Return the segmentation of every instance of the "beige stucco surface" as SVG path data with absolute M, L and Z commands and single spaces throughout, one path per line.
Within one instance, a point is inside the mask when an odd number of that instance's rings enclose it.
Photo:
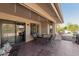
M 37 9 L 35 10 L 40 11 L 38 12 L 42 14 L 38 15 L 40 14 L 33 12 L 35 11 L 28 9 L 30 8 L 25 8 L 25 7 L 19 4 L 11 4 L 13 3 L 7 4 L 8 3 L 5 4 L 0 4 L 0 20 L 4 19 L 7 20 L 15 21 L 22 22 L 26 24 L 26 34 L 25 39 L 26 37 L 26 42 L 33 40 L 33 38 L 30 34 L 30 23 L 40 24 L 39 25 L 39 32 L 40 34 L 44 33 L 49 34 L 49 25 L 48 20 L 48 19 L 52 19 L 50 20 L 49 21 L 53 22 L 52 23 L 53 28 L 53 32 L 54 34 L 56 30 L 55 23 L 56 25 L 56 20 L 57 18 L 55 13 L 51 8 L 51 12 L 49 8 L 50 4 L 48 7 L 45 7 L 48 5 L 44 4 L 40 5 L 42 4 L 35 4 L 31 5 L 33 9 Z M 52 17 L 50 17 L 51 14 Z M 47 10 L 45 9 L 47 8 Z M 44 16 L 46 17 L 43 17 Z
M 40 25 L 40 22 L 34 21 L 30 20 L 32 19 L 27 19 L 20 17 L 8 14 L 1 12 L 0 13 L 0 20 L 5 19 L 6 20 L 10 20 L 15 21 L 24 22 L 26 25 L 26 42 L 33 40 L 33 39 L 30 34 L 30 27 L 30 23 L 35 23 Z M 41 31 L 40 29 L 39 32 Z M 27 25 L 28 23 L 29 25 Z

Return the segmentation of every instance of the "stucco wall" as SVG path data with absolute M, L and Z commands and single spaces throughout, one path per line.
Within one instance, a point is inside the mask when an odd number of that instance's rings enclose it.
M 52 23 L 52 33 L 50 33 L 50 27 L 49 29 L 50 23 L 46 22 L 41 22 L 41 32 L 47 34 L 55 34 L 56 32 L 56 24 L 54 23 Z
M 45 34 L 48 34 L 48 23 L 46 22 L 42 22 L 41 25 L 41 32 Z
M 33 40 L 33 38 L 30 34 L 30 23 L 40 24 L 39 25 L 39 32 L 41 32 L 41 28 L 40 30 L 41 26 L 41 23 L 36 21 L 27 20 L 26 23 L 26 42 Z
M 35 21 L 33 21 L 33 20 L 20 17 L 12 15 L 6 13 L 0 12 L 0 20 L 5 19 L 6 20 L 10 20 L 15 21 L 24 22 L 26 25 L 26 42 L 33 40 L 33 39 L 30 34 L 30 23 L 34 23 L 39 24 L 39 27 L 41 27 L 40 23 L 41 24 L 42 23 Z M 39 33 L 41 31 L 40 28 L 39 29 Z
M 30 27 L 30 23 L 35 23 L 40 24 L 40 21 L 38 19 L 39 15 L 24 7 L 19 4 L 12 3 L 8 4 L 9 3 L 2 3 L 4 4 L 0 4 L 0 20 L 5 19 L 6 20 L 10 20 L 14 21 L 23 22 L 26 24 L 26 42 L 27 42 L 33 39 L 30 35 Z M 41 29 L 39 28 L 39 32 L 41 33 Z M 29 25 L 27 25 L 28 23 Z M 40 25 L 38 26 L 40 27 Z
M 39 24 L 39 31 L 40 33 L 44 33 L 49 34 L 49 28 L 48 30 L 49 26 L 47 22 L 48 19 L 44 18 L 45 17 L 39 16 L 39 15 L 24 7 L 18 4 L 14 4 L 10 3 L 11 4 L 6 3 L 4 4 L 0 4 L 0 20 L 2 20 L 2 19 L 15 21 L 24 22 L 26 25 L 26 42 L 31 41 L 29 40 L 33 40 L 33 39 L 30 34 L 30 23 L 35 23 Z M 53 24 L 53 26 L 54 26 L 54 25 Z M 54 28 L 53 27 L 53 29 L 54 29 Z

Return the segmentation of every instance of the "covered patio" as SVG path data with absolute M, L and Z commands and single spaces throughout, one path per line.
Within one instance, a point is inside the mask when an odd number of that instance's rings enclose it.
M 63 20 L 62 12 L 61 14 L 60 4 L 54 3 L 43 3 L 45 4 L 37 3 L 33 3 L 35 4 L 29 3 L 18 3 L 10 4 L 6 3 L 8 4 L 0 4 L 0 30 L 1 30 L 0 33 L 1 37 L 0 35 L 0 43 L 1 51 L 1 55 L 6 55 L 4 54 L 11 55 L 30 55 L 28 56 L 35 55 L 52 55 L 52 51 L 54 47 L 53 48 L 54 42 L 53 44 L 54 40 L 50 38 L 53 36 L 55 36 L 56 30 L 56 28 L 57 24 L 65 22 Z M 49 35 L 48 36 L 48 38 L 44 38 L 43 34 Z M 11 48 L 10 49 L 6 48 L 8 49 L 4 48 L 8 46 L 8 44 Z M 41 37 L 40 41 L 39 39 L 37 39 L 35 38 L 37 38 L 40 37 L 39 38 Z M 11 36 L 10 34 L 15 34 Z M 7 30 L 2 30 L 5 29 Z M 8 28 L 7 26 L 8 24 Z M 36 39 L 36 41 L 34 40 Z M 5 52 L 2 52 L 3 51 Z
M 60 40 L 50 40 L 52 41 L 45 44 L 43 44 L 41 43 L 36 41 L 32 41 L 27 43 L 21 43 L 14 48 L 19 47 L 19 49 L 17 50 L 15 50 L 17 51 L 9 55 L 25 56 L 78 56 L 79 54 L 79 45 L 78 45 L 75 43 L 70 41 Z

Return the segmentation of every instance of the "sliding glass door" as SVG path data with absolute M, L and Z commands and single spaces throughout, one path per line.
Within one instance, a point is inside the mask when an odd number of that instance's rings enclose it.
M 2 26 L 2 42 L 4 45 L 7 41 L 8 42 L 12 44 L 16 43 L 15 42 L 15 24 L 13 24 L 3 23 Z
M 22 42 L 25 41 L 25 23 L 23 23 L 11 21 L 2 20 L 2 22 L 0 19 L 0 46 L 2 46 L 7 42 L 11 44 L 12 45 L 16 43 Z
M 21 24 L 16 24 L 16 40 L 17 44 L 19 42 L 25 41 L 25 27 L 24 29 L 25 26 Z

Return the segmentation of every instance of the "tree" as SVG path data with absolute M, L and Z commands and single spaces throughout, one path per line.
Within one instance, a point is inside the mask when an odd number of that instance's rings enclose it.
M 76 24 L 68 24 L 67 26 L 67 30 L 73 32 L 75 32 L 79 30 L 79 26 Z
M 60 26 L 62 25 L 57 25 L 57 29 L 56 27 L 57 32 L 64 32 L 64 28 L 62 27 Z
M 75 32 L 79 31 L 79 25 L 78 24 L 74 24 L 68 23 L 70 24 L 66 24 L 68 25 L 64 27 L 61 27 L 61 25 L 58 25 L 57 28 L 57 32 L 63 32 L 65 30 L 72 31 L 70 32 Z
M 67 30 L 67 26 L 66 26 L 62 29 Z

